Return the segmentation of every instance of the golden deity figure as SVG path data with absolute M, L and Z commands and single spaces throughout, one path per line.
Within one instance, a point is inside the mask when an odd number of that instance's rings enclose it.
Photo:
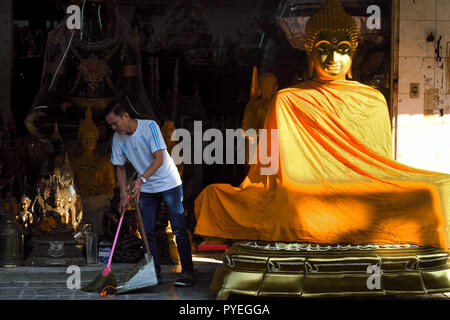
M 99 154 L 95 151 L 98 139 L 99 139 L 99 131 L 92 119 L 92 114 L 90 108 L 87 108 L 85 115 L 85 119 L 80 122 L 78 134 L 78 139 L 82 148 L 82 153 L 71 160 L 71 164 L 75 172 L 75 176 L 76 184 L 79 189 L 82 196 L 87 197 L 102 195 L 107 194 L 112 194 L 115 183 L 115 177 L 114 168 L 107 157 Z
M 60 214 L 62 223 L 66 225 L 68 225 L 70 221 L 70 216 L 71 216 L 67 207 L 67 202 L 65 198 L 67 195 L 64 191 L 59 188 L 59 185 L 57 185 L 53 197 L 54 195 L 54 206 L 51 208 L 55 211 Z
M 326 0 L 315 14 L 307 21 L 305 46 L 308 57 L 308 81 L 279 91 L 269 107 L 264 126 L 267 131 L 267 140 L 259 136 L 258 153 L 272 156 L 269 162 L 260 160 L 251 166 L 248 175 L 238 188 L 224 183 L 209 185 L 196 197 L 194 210 L 197 220 L 195 234 L 237 240 L 226 254 L 225 263 L 216 273 L 212 286 L 217 292 L 219 298 L 225 298 L 231 293 L 271 296 L 331 296 L 336 295 L 427 292 L 446 292 L 450 287 L 449 247 L 450 193 L 450 175 L 410 167 L 393 160 L 390 120 L 386 100 L 378 90 L 350 79 L 352 61 L 358 45 L 358 27 L 353 17 L 347 14 L 338 0 Z M 382 279 L 377 290 L 372 290 L 366 279 L 370 264 L 378 266 Z M 441 262 L 431 265 L 438 255 L 442 258 Z M 403 260 L 402 266 L 393 266 Z
M 255 129 L 257 134 L 264 126 L 264 121 L 273 98 L 276 93 L 278 88 L 277 79 L 275 75 L 271 73 L 265 73 L 258 77 L 258 70 L 256 66 L 253 68 L 250 99 L 244 111 L 242 122 L 242 128 L 245 132 L 248 129 Z
M 164 140 L 166 144 L 168 153 L 171 154 L 171 152 L 173 148 L 176 144 L 176 141 L 171 139 L 172 134 L 176 129 L 173 121 L 165 121 L 161 129 L 161 132 L 163 136 Z
M 48 179 L 41 179 L 40 192 L 38 193 L 37 200 L 42 210 L 44 221 L 48 218 L 50 213 L 58 213 L 61 218 L 61 222 L 67 227 L 76 230 L 81 225 L 83 217 L 81 198 L 77 191 L 74 180 L 74 171 L 71 167 L 67 156 L 66 154 L 65 162 L 56 167 Z
M 169 155 L 171 155 L 172 150 L 175 145 L 176 145 L 176 141 L 171 139 L 173 133 L 176 129 L 173 121 L 165 121 L 161 129 L 161 132 L 164 140 L 166 144 Z M 180 175 L 182 178 L 184 166 L 182 162 L 176 166 Z
M 244 133 L 249 129 L 255 129 L 255 135 L 247 134 L 245 135 L 246 143 L 246 163 L 248 164 L 252 155 L 250 155 L 251 145 L 256 145 L 258 138 L 260 129 L 263 129 L 266 116 L 271 103 L 278 89 L 277 79 L 275 75 L 271 73 L 265 73 L 258 77 L 258 70 L 256 66 L 253 69 L 250 95 L 250 99 L 244 111 L 242 122 L 242 128 Z
M 20 204 L 21 210 L 18 215 L 18 222 L 26 229 L 28 229 L 33 223 L 33 216 L 32 212 L 28 211 L 31 204 L 31 200 L 28 196 L 24 195 L 23 195 L 20 200 Z

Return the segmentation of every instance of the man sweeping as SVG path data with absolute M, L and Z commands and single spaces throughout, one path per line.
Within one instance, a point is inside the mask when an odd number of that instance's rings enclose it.
M 190 240 L 187 231 L 182 201 L 183 195 L 182 182 L 176 166 L 169 154 L 159 127 L 155 121 L 135 118 L 124 102 L 113 102 L 106 108 L 105 113 L 106 122 L 115 131 L 112 142 L 111 162 L 115 167 L 117 180 L 119 185 L 121 198 L 120 203 L 120 213 L 123 214 L 127 209 L 129 204 L 125 163 L 129 161 L 139 175 L 133 182 L 131 193 L 138 201 L 142 215 L 143 222 L 149 243 L 150 251 L 153 256 L 158 283 L 162 283 L 161 268 L 158 262 L 157 243 L 155 231 L 158 211 L 161 201 L 165 204 L 172 230 L 176 238 L 177 247 L 182 267 L 182 273 L 180 278 L 174 282 L 175 286 L 191 287 L 195 282 Z

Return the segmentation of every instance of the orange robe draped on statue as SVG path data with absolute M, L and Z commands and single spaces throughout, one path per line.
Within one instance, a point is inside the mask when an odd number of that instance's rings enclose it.
M 197 222 L 195 234 L 232 239 L 319 243 L 324 244 L 411 244 L 448 248 L 448 230 L 447 221 L 450 214 L 450 175 L 413 168 L 392 160 L 392 143 L 388 109 L 384 97 L 379 91 L 355 81 L 338 80 L 329 82 L 310 81 L 278 92 L 266 118 L 265 129 L 279 129 L 279 140 L 268 145 L 269 152 L 279 152 L 279 169 L 275 175 L 261 175 L 261 168 L 270 166 L 259 163 L 252 165 L 248 175 L 239 187 L 223 184 L 208 185 L 195 200 L 195 211 Z M 265 148 L 261 139 L 258 148 Z

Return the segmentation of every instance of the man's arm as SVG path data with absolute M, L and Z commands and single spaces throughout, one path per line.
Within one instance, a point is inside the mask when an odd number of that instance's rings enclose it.
M 153 161 L 149 167 L 148 167 L 142 175 L 143 177 L 147 179 L 150 177 L 162 166 L 164 157 L 164 150 L 157 150 L 157 151 L 153 153 L 154 160 Z
M 148 179 L 162 166 L 164 157 L 164 149 L 160 150 L 158 150 L 153 153 L 154 160 L 152 162 L 142 175 L 145 179 Z M 139 178 L 135 180 L 133 189 L 132 192 L 134 198 L 135 196 L 139 202 L 140 191 L 142 184 L 142 180 Z
M 128 197 L 127 187 L 126 170 L 125 166 L 121 166 L 117 165 L 115 167 L 117 179 L 120 191 L 120 201 L 119 210 L 122 215 L 126 210 L 127 210 L 129 202 Z

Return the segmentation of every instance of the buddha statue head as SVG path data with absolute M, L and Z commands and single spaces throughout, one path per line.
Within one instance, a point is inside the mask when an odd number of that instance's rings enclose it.
M 95 150 L 96 146 L 99 136 L 99 131 L 97 127 L 92 119 L 92 113 L 90 108 L 87 108 L 85 115 L 85 119 L 81 120 L 78 132 L 78 139 L 84 152 L 91 152 Z
M 358 45 L 358 28 L 354 19 L 348 14 L 344 10 L 338 0 L 326 0 L 318 11 L 307 20 L 305 35 L 306 37 L 305 46 L 308 57 L 308 78 L 319 80 L 345 80 L 346 76 L 350 79 L 352 78 L 351 71 L 352 60 Z

